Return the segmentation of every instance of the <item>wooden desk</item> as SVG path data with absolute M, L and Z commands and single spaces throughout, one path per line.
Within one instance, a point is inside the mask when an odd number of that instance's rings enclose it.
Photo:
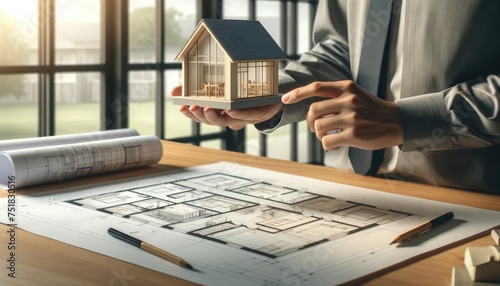
M 131 264 L 65 244 L 18 229 L 16 231 L 16 279 L 7 278 L 7 226 L 0 224 L 0 285 L 129 285 L 191 285 L 191 283 Z M 16 190 L 18 195 L 27 193 L 40 192 L 73 186 L 83 186 L 88 183 L 100 182 L 170 170 L 223 161 L 228 161 L 271 170 L 374 189 L 391 193 L 395 193 L 492 210 L 500 211 L 500 196 L 451 189 L 361 176 L 321 166 L 317 166 L 204 148 L 172 142 L 163 142 L 165 152 L 160 165 L 141 169 L 71 180 L 60 183 Z M 363 285 L 450 285 L 452 266 L 463 265 L 463 257 L 466 246 L 482 246 L 492 244 L 492 240 L 488 235 L 406 265 L 400 266 L 387 273 L 376 275 L 369 280 L 364 281 Z M 7 193 L 0 190 L 0 196 L 4 197 Z

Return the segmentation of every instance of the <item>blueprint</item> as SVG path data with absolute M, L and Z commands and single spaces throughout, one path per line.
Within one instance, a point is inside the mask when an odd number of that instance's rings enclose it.
M 120 138 L 139 135 L 134 129 L 128 128 L 122 128 L 124 129 L 104 130 L 106 131 L 89 132 L 77 134 L 72 134 L 52 136 L 45 136 L 39 137 L 4 140 L 0 140 L 0 151 L 4 151 L 35 148 L 50 146 L 78 143 L 82 143 L 110 139 Z
M 124 129 L 87 133 L 76 135 L 69 135 L 0 141 L 0 186 L 5 188 L 8 184 L 9 178 L 15 178 L 16 187 L 20 187 L 57 181 L 61 181 L 66 179 L 91 175 L 143 166 L 157 163 L 162 155 L 162 148 L 160 140 L 154 136 L 140 136 L 131 129 Z
M 498 225 L 500 221 L 500 213 L 386 193 L 224 162 L 136 179 L 28 196 L 19 196 L 17 223 L 19 227 L 29 231 L 204 285 L 328 285 L 345 283 L 384 269 L 436 249 L 486 231 Z M 183 258 L 198 271 L 187 270 L 113 238 L 107 234 L 108 227 L 113 227 Z M 456 213 L 453 220 L 421 236 L 399 245 L 389 245 L 395 236 L 412 227 L 449 211 Z
M 301 193 L 295 189 L 252 180 L 223 173 L 210 174 L 143 187 L 127 189 L 114 192 L 66 201 L 75 205 L 90 208 L 105 213 L 172 230 L 235 247 L 271 258 L 276 258 L 315 245 L 323 243 L 367 229 L 399 220 L 412 214 L 378 208 L 353 202 L 344 201 L 311 193 Z

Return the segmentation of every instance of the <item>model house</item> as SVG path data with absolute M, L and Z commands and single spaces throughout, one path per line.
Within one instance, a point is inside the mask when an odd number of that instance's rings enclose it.
M 195 105 L 220 109 L 238 109 L 272 104 L 281 101 L 278 92 L 278 61 L 286 59 L 286 55 L 275 42 L 259 21 L 247 20 L 233 20 L 203 19 L 198 25 L 191 37 L 184 46 L 176 59 L 182 61 L 183 77 L 183 92 L 182 96 L 173 97 L 174 104 Z
M 469 247 L 466 249 L 464 263 L 469 273 L 470 278 L 474 281 L 487 282 L 500 282 L 500 247 L 492 245 L 484 247 Z
M 491 235 L 495 243 L 495 245 L 500 246 L 500 229 L 493 229 L 491 233 Z

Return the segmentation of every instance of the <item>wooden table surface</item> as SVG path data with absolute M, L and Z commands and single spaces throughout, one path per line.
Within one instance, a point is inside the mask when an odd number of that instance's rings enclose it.
M 367 177 L 325 167 L 212 149 L 203 148 L 185 144 L 163 141 L 164 155 L 159 165 L 139 169 L 70 180 L 58 183 L 20 189 L 16 190 L 16 195 L 21 195 L 26 193 L 41 192 L 68 187 L 81 186 L 91 183 L 127 178 L 217 162 L 226 161 L 339 183 L 353 185 L 388 192 L 491 210 L 500 211 L 500 196 L 406 182 Z M 188 282 L 109 257 L 72 246 L 16 228 L 16 269 L 15 278 L 8 277 L 7 263 L 9 238 L 6 234 L 9 229 L 6 225 L 0 224 L 0 285 L 117 285 L 193 285 Z M 488 234 L 476 239 L 435 254 L 399 266 L 356 283 L 366 285 L 450 285 L 452 268 L 463 264 L 465 248 L 469 246 L 480 246 L 491 245 L 493 241 Z M 0 197 L 5 197 L 8 192 L 0 190 Z

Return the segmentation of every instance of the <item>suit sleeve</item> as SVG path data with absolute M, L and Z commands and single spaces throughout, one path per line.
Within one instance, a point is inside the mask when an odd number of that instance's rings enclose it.
M 404 142 L 401 147 L 403 151 L 424 151 L 486 147 L 500 143 L 500 75 L 490 75 L 486 77 L 480 77 L 454 86 L 444 91 L 401 99 L 397 101 L 404 130 Z
M 279 93 L 285 93 L 295 88 L 306 85 L 315 81 L 330 81 L 350 79 L 351 78 L 347 31 L 346 10 L 346 2 L 340 1 L 319 1 L 313 32 L 313 41 L 315 44 L 311 50 L 302 54 L 299 60 L 290 62 L 279 74 Z M 305 120 L 310 104 L 321 99 L 317 98 L 312 98 L 293 104 L 284 106 L 283 111 L 277 114 L 270 120 L 256 124 L 256 128 L 265 133 L 269 133 L 284 125 L 294 122 Z

